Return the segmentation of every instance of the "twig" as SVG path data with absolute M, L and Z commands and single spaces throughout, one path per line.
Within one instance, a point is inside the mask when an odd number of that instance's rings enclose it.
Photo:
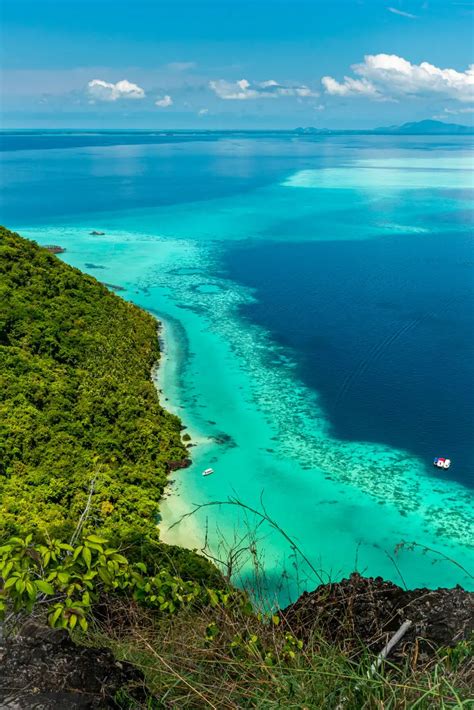
M 231 505 L 239 507 L 252 513 L 268 523 L 284 537 L 292 548 L 299 553 L 301 557 L 311 570 L 321 584 L 325 584 L 325 581 L 302 550 L 295 542 L 268 514 L 262 504 L 264 513 L 240 501 L 231 498 L 225 501 L 216 501 L 195 505 L 194 509 L 188 513 L 186 513 L 177 521 L 170 526 L 170 530 L 184 520 L 185 518 L 190 517 L 203 508 L 213 506 Z
M 87 502 L 85 507 L 81 515 L 75 530 L 71 537 L 69 544 L 72 546 L 75 542 L 80 534 L 88 516 L 92 499 L 94 493 L 96 478 L 97 474 L 94 474 L 89 487 L 89 493 Z
M 406 620 L 395 634 L 391 638 L 387 643 L 380 653 L 378 654 L 377 658 L 372 665 L 368 673 L 369 679 L 373 674 L 380 666 L 387 657 L 391 651 L 398 643 L 405 634 L 412 624 L 412 620 Z

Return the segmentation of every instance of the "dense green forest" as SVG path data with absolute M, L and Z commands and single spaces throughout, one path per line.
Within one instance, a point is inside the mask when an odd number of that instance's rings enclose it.
M 121 545 L 139 544 L 142 549 L 144 540 L 157 539 L 156 520 L 160 500 L 170 468 L 186 459 L 187 451 L 181 440 L 180 419 L 162 409 L 150 374 L 159 356 L 156 320 L 146 312 L 116 296 L 96 280 L 67 265 L 32 242 L 1 227 L 0 236 L 0 537 L 34 532 L 36 537 L 53 536 L 67 540 L 74 530 L 92 492 L 86 527 Z

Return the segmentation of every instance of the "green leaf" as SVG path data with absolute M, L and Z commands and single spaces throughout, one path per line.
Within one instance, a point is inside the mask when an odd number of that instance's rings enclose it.
M 92 557 L 90 549 L 86 547 L 84 547 L 82 552 L 82 556 L 88 568 L 90 568 L 91 564 L 91 561 Z
M 127 564 L 128 562 L 128 561 L 123 555 L 119 554 L 113 554 L 113 558 L 112 559 L 117 562 L 123 564 Z
M 89 535 L 85 538 L 85 539 L 90 542 L 100 544 L 104 544 L 108 542 L 109 541 L 105 538 L 93 534 Z
M 279 625 L 280 621 L 280 617 L 276 614 L 272 616 L 272 622 L 275 626 Z
M 58 606 L 55 611 L 52 615 L 50 619 L 50 622 L 52 626 L 56 626 L 55 625 L 61 614 L 63 610 L 63 606 Z
M 88 624 L 87 620 L 83 617 L 79 619 L 79 624 L 82 630 L 85 631 L 86 631 L 88 627 Z
M 73 614 L 69 618 L 69 624 L 72 630 L 73 629 L 74 629 L 77 623 L 77 616 Z
M 68 573 L 64 572 L 58 572 L 57 576 L 60 582 L 64 584 L 65 584 L 69 581 L 70 577 L 70 576 Z
M 83 550 L 83 546 L 81 545 L 75 549 L 73 554 L 72 556 L 72 560 L 75 561 Z
M 36 586 L 38 590 L 46 594 L 52 595 L 55 591 L 53 586 L 49 583 L 44 580 L 40 580 L 36 581 Z

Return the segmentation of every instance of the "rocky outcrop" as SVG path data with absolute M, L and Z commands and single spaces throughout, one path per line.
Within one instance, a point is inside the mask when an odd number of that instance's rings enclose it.
M 145 698 L 142 674 L 129 664 L 116 661 L 110 651 L 77 646 L 65 631 L 52 629 L 29 622 L 24 626 L 18 634 L 0 642 L 0 709 L 5 710 L 22 710 L 26 708 L 40 710 L 92 710 L 98 708 L 116 708 L 123 707 L 119 700 L 127 697 L 139 707 Z
M 412 625 L 390 657 L 392 661 L 405 656 L 413 650 L 418 657 L 426 659 L 434 654 L 441 647 L 452 646 L 460 641 L 470 639 L 474 631 L 474 594 L 460 588 L 431 590 L 427 589 L 404 590 L 396 585 L 381 578 L 365 578 L 356 573 L 339 583 L 322 585 L 313 592 L 303 594 L 297 601 L 282 612 L 282 618 L 296 636 L 306 640 L 315 628 L 330 641 L 346 648 L 368 647 L 375 652 L 380 651 L 390 638 L 401 626 L 404 621 L 410 620 Z
M 167 463 L 167 467 L 169 472 L 176 471 L 176 470 L 188 468 L 192 463 L 191 459 L 187 458 L 180 460 L 176 460 L 170 461 Z
M 60 254 L 65 253 L 66 249 L 60 246 L 56 245 L 47 245 L 43 247 L 48 251 L 53 254 Z

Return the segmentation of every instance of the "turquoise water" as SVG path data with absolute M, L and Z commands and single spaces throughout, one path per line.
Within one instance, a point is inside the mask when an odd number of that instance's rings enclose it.
M 125 287 L 123 295 L 156 314 L 164 323 L 164 359 L 156 377 L 168 407 L 180 414 L 194 441 L 192 468 L 178 472 L 162 507 L 162 537 L 225 557 L 231 547 L 257 547 L 258 564 L 266 574 L 266 587 L 283 602 L 322 580 L 336 579 L 356 569 L 414 587 L 460 584 L 473 589 L 473 564 L 472 367 L 472 153 L 468 140 L 381 139 L 305 141 L 228 137 L 203 143 L 13 150 L 4 156 L 11 180 L 4 194 L 3 221 L 39 242 L 65 246 L 64 260 L 104 281 Z M 244 509 L 229 505 L 205 507 L 170 530 L 170 525 L 196 505 L 231 499 L 266 512 L 294 542 Z M 237 579 L 251 581 L 256 556 L 243 551 Z M 440 475 L 429 463 L 434 455 L 450 455 L 453 469 Z M 203 478 L 199 473 L 211 465 L 216 474 Z M 400 542 L 415 542 L 421 547 L 397 548 Z M 107 233 L 92 237 L 93 229 Z

